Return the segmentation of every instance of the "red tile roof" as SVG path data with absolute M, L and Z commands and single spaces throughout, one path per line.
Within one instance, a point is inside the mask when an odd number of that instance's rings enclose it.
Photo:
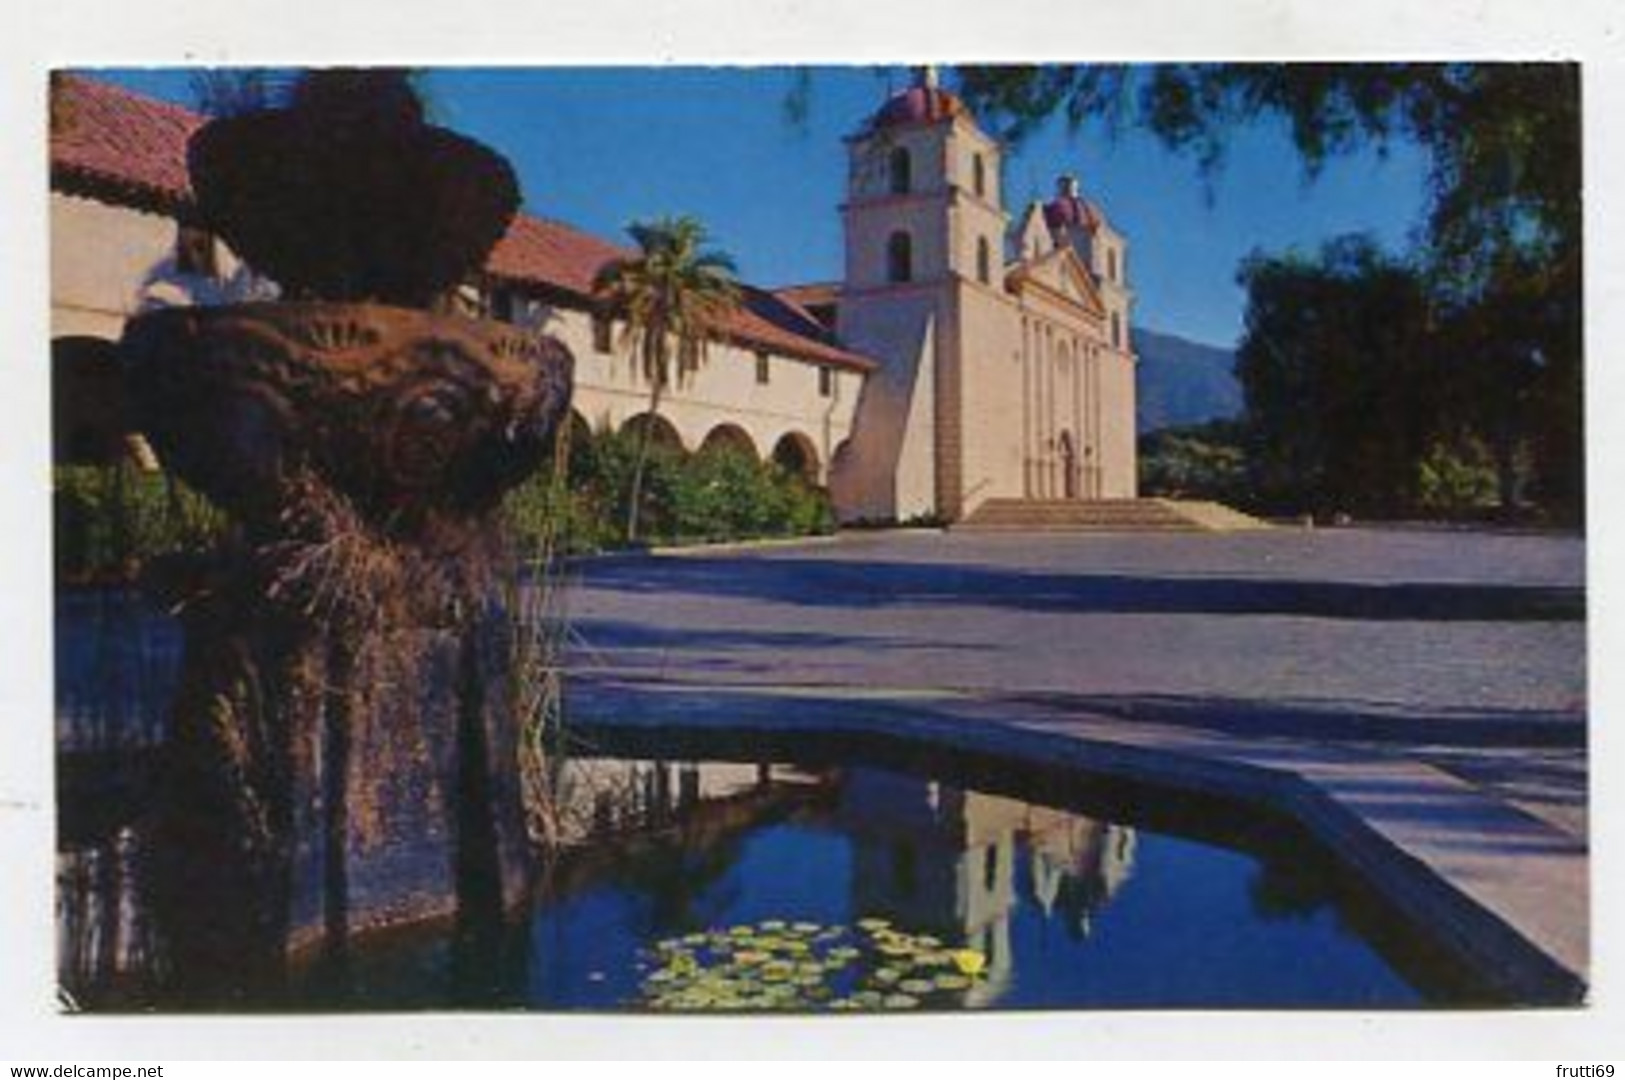
M 54 118 L 50 150 L 53 185 L 78 193 L 116 199 L 149 211 L 172 212 L 190 203 L 191 194 L 186 164 L 187 141 L 203 119 L 186 109 L 90 79 L 64 74 L 53 81 Z
M 804 308 L 833 305 L 839 303 L 840 282 L 818 282 L 779 287 L 773 290 L 774 294 L 786 302 Z
M 116 86 L 80 76 L 61 75 L 54 86 L 57 121 L 51 135 L 52 185 L 68 192 L 149 211 L 175 213 L 189 207 L 191 195 L 186 168 L 186 142 L 203 120 L 197 113 Z M 518 214 L 490 255 L 486 268 L 492 276 L 561 292 L 584 303 L 592 300 L 592 281 L 605 262 L 630 255 L 629 250 L 556 221 Z M 806 312 L 763 291 L 746 285 L 743 304 L 723 332 L 726 338 L 809 360 L 867 372 L 875 361 L 840 347 Z

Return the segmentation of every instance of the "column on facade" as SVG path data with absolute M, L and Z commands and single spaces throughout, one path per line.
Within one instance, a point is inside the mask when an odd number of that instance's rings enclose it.
M 1020 402 L 1021 424 L 1021 440 L 1020 447 L 1023 496 L 1030 498 L 1033 494 L 1032 439 L 1033 440 L 1030 380 L 1031 370 L 1031 327 L 1028 319 L 1024 316 L 1021 321 L 1021 395 Z
M 1095 447 L 1091 465 L 1091 479 L 1092 489 L 1096 498 L 1103 496 L 1103 443 L 1101 389 L 1100 383 L 1101 369 L 1101 351 L 1098 346 L 1092 350 L 1091 369 L 1090 408 L 1093 431 L 1093 443 Z
M 1053 327 L 1046 327 L 1047 358 L 1045 366 L 1047 382 L 1045 397 L 1045 410 L 1048 430 L 1045 444 L 1046 458 L 1046 477 L 1047 495 L 1052 499 L 1059 494 L 1057 470 L 1057 452 L 1056 379 L 1058 360 L 1055 331 Z
M 1072 489 L 1075 498 L 1086 498 L 1088 493 L 1085 479 L 1089 458 L 1090 434 L 1083 414 L 1084 388 L 1089 368 L 1086 342 L 1074 335 L 1073 342 L 1073 352 L 1075 363 L 1072 382 L 1072 419 L 1071 428 L 1074 434 Z
M 1047 496 L 1046 468 L 1046 443 L 1048 434 L 1045 416 L 1044 374 L 1048 358 L 1047 329 L 1041 321 L 1035 321 L 1035 353 L 1033 407 L 1035 419 L 1034 467 L 1035 471 L 1035 495 L 1040 498 Z

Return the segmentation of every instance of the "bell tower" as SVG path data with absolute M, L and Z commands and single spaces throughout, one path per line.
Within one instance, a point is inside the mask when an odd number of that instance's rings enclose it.
M 866 382 L 850 454 L 832 483 L 843 488 L 837 501 L 856 509 L 850 516 L 901 520 L 922 515 L 958 517 L 963 494 L 960 442 L 960 324 L 962 293 L 970 282 L 986 290 L 998 289 L 1003 270 L 1006 217 L 1001 205 L 999 145 L 982 131 L 959 98 L 939 85 L 934 67 L 919 68 L 910 86 L 889 98 L 847 142 L 849 157 L 847 199 L 841 208 L 845 242 L 845 273 L 839 308 L 839 337 L 850 346 L 879 360 L 882 368 Z
M 849 156 L 848 198 L 843 208 L 846 248 L 846 283 L 849 290 L 941 281 L 953 275 L 989 282 L 1002 258 L 1005 221 L 1000 190 L 1000 147 L 981 131 L 958 98 L 938 85 L 934 67 L 919 68 L 912 86 L 889 99 L 863 129 L 848 138 Z

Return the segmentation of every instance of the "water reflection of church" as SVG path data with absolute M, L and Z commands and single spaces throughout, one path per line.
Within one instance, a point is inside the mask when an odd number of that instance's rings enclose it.
M 987 975 L 970 1000 L 997 998 L 1013 976 L 1011 930 L 1020 904 L 1033 903 L 1046 919 L 1081 937 L 1091 932 L 1094 915 L 1115 895 L 1133 871 L 1136 833 L 1130 828 L 1008 798 L 952 788 L 933 781 L 859 768 L 846 773 L 836 812 L 838 824 L 854 843 L 853 908 L 859 914 L 881 914 L 914 931 L 930 931 L 948 941 L 979 949 L 988 957 Z
M 851 845 L 850 911 L 853 918 L 881 914 L 912 933 L 933 933 L 949 944 L 977 948 L 987 955 L 987 972 L 965 999 L 973 1005 L 998 999 L 1014 978 L 1012 930 L 1023 905 L 1030 905 L 1045 922 L 1077 938 L 1089 934 L 1095 914 L 1114 897 L 1133 870 L 1136 839 L 1133 829 L 1009 798 L 965 791 L 917 777 L 863 768 L 811 770 L 785 764 L 635 760 L 584 756 L 568 758 L 557 788 L 558 841 L 573 857 L 555 873 L 554 886 L 563 894 L 617 878 L 627 859 L 646 858 L 663 849 L 680 857 L 660 864 L 671 874 L 645 875 L 643 887 L 673 903 L 666 915 L 689 913 L 685 899 L 733 865 L 741 838 L 773 820 L 815 821 L 835 828 Z M 160 975 L 163 953 L 136 885 L 137 837 L 127 828 L 111 834 L 69 837 L 58 862 L 59 971 L 63 987 L 97 1000 L 146 985 Z
M 675 824 L 700 843 L 753 828 L 771 808 L 819 794 L 833 795 L 833 825 L 853 843 L 852 908 L 854 916 L 884 915 L 910 931 L 933 933 L 950 943 L 977 948 L 988 956 L 988 976 L 980 985 L 986 997 L 996 996 L 1012 976 L 1012 922 L 1021 903 L 1033 904 L 1044 920 L 1079 938 L 1090 934 L 1096 913 L 1114 897 L 1133 871 L 1136 839 L 1133 829 L 1010 798 L 954 788 L 931 780 L 863 767 L 816 773 L 785 765 L 640 761 L 607 759 L 574 760 L 565 805 L 564 843 L 580 845 Z

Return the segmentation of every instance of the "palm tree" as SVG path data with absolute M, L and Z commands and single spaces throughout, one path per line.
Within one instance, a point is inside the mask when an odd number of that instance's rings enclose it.
M 607 263 L 596 276 L 593 291 L 608 312 L 624 320 L 623 344 L 638 361 L 651 389 L 648 416 L 640 430 L 631 488 L 626 537 L 629 543 L 636 541 L 644 474 L 655 419 L 665 390 L 693 373 L 707 360 L 709 343 L 740 303 L 733 259 L 721 252 L 706 249 L 707 230 L 690 216 L 630 224 L 627 231 L 636 243 L 638 253 Z

